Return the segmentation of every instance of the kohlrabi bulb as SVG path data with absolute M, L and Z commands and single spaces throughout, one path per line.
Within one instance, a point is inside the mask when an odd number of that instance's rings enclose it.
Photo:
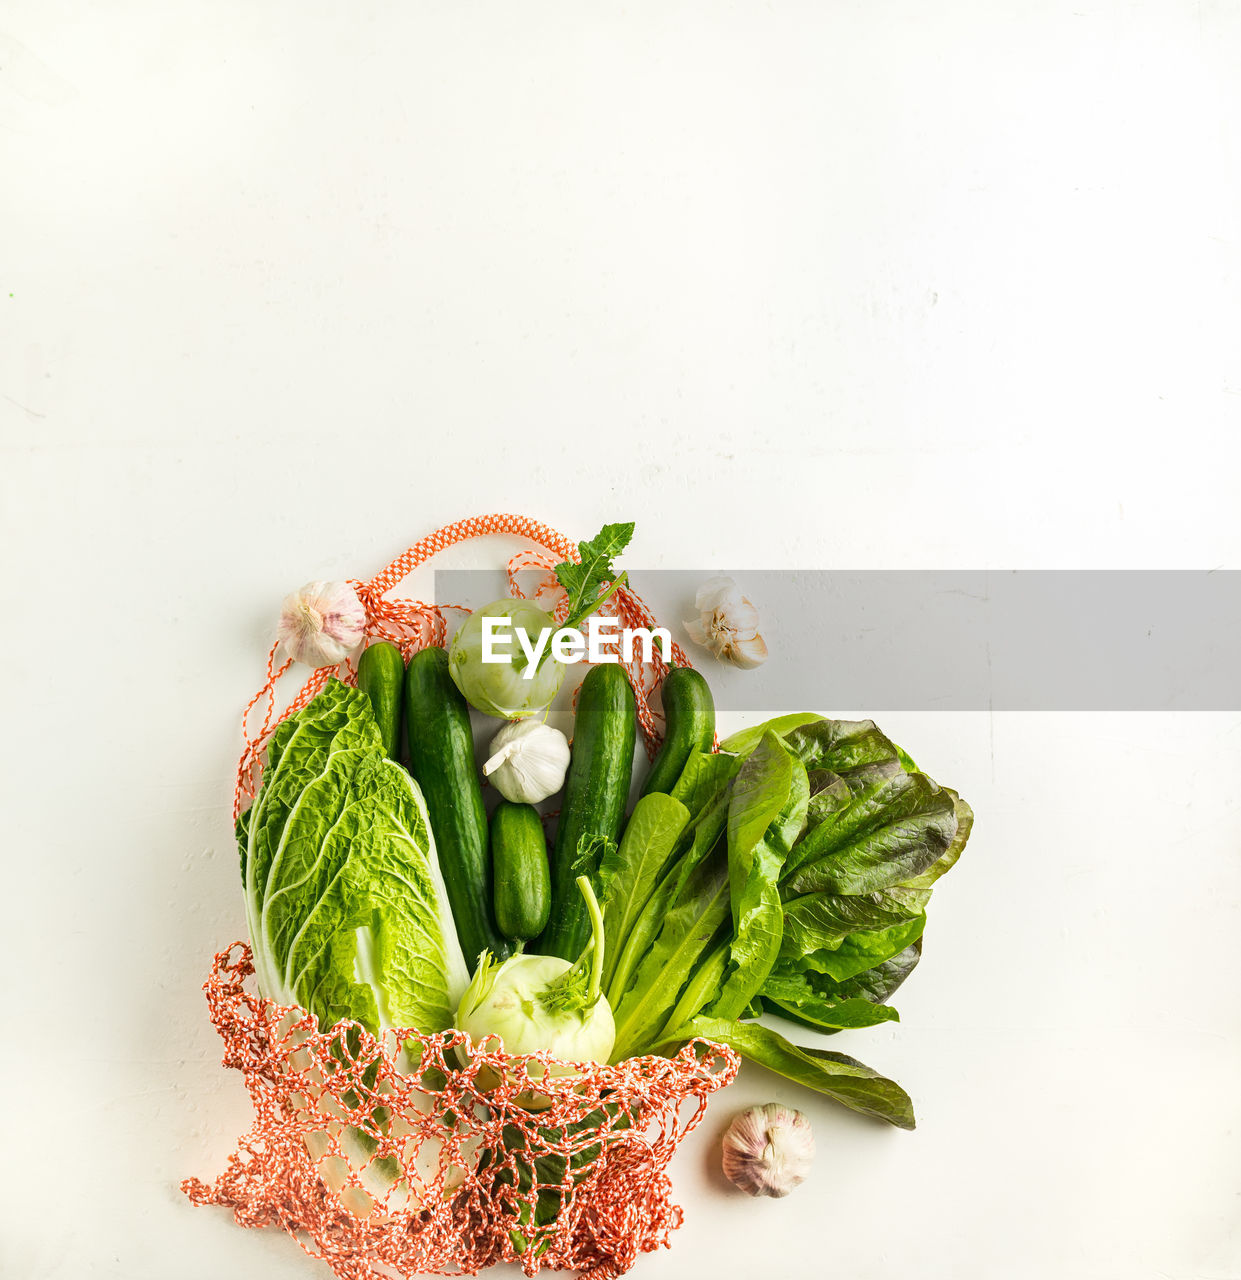
M 600 988 L 605 950 L 602 914 L 587 877 L 581 875 L 575 883 L 585 899 L 592 926 L 592 938 L 574 963 L 557 956 L 520 954 L 498 964 L 485 952 L 459 1004 L 456 1026 L 467 1033 L 475 1046 L 484 1051 L 501 1046 L 508 1054 L 528 1054 L 544 1050 L 567 1061 L 607 1063 L 615 1044 L 615 1027 L 612 1011 Z M 532 1095 L 522 1105 L 545 1108 L 551 1100 Z M 533 1063 L 529 1073 L 532 1079 L 540 1078 L 542 1068 Z
M 525 599 L 501 599 L 472 614 L 456 631 L 449 649 L 449 670 L 454 682 L 469 704 L 478 710 L 503 719 L 517 719 L 529 716 L 545 708 L 556 695 L 564 677 L 564 664 L 547 653 L 556 627 L 553 617 Z M 484 619 L 507 619 L 509 624 L 494 633 L 490 646 L 495 660 L 484 662 Z M 541 662 L 532 662 L 522 647 L 520 633 L 524 634 L 528 649 L 536 650 L 542 637 Z
M 575 1061 L 607 1062 L 614 1046 L 615 1026 L 608 1000 L 600 996 L 590 1007 L 561 1010 L 544 1002 L 546 992 L 575 967 L 572 962 L 556 956 L 519 954 L 501 963 L 480 966 L 461 1001 L 456 1024 L 477 1045 L 486 1049 L 489 1038 L 499 1037 L 507 1054 L 525 1054 L 545 1050 L 559 1058 Z

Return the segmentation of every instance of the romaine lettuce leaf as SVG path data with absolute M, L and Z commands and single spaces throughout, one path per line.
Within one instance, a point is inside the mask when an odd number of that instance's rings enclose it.
M 763 988 L 764 1008 L 826 1032 L 872 1025 L 885 1021 L 897 1021 L 899 1015 L 885 1004 L 917 965 L 921 950 L 920 941 L 867 969 L 840 981 L 807 965 L 802 968 L 778 968 L 770 974 Z M 846 946 L 859 935 L 852 935 Z M 826 952 L 829 957 L 838 953 Z
M 809 829 L 793 853 L 794 865 L 782 880 L 787 897 L 820 892 L 857 895 L 887 889 L 927 870 L 945 854 L 957 832 L 953 794 L 921 773 L 906 773 L 897 766 L 894 774 L 869 782 L 842 807 L 821 817 L 816 826 Z
M 848 935 L 836 949 L 825 949 L 804 955 L 797 962 L 795 967 L 823 974 L 835 981 L 843 983 L 919 943 L 926 924 L 926 914 L 920 914 L 884 930 L 873 931 L 859 930 Z
M 793 1044 L 768 1028 L 748 1021 L 766 1010 L 829 1033 L 898 1019 L 886 1002 L 917 964 L 932 886 L 958 860 L 969 834 L 973 814 L 957 794 L 918 770 L 913 760 L 870 721 L 842 721 L 804 713 L 775 718 L 724 740 L 721 754 L 692 756 L 673 793 L 690 815 L 669 855 L 665 845 L 650 852 L 661 870 L 654 881 L 641 864 L 635 881 L 652 887 L 641 910 L 629 909 L 615 939 L 620 951 L 607 992 L 619 1028 L 613 1058 L 670 1047 L 698 1035 L 731 1045 L 743 1055 L 856 1109 L 902 1127 L 913 1127 L 912 1105 L 901 1087 L 849 1057 Z

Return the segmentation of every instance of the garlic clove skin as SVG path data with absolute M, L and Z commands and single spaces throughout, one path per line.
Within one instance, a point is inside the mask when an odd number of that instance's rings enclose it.
M 684 626 L 691 640 L 695 643 L 713 649 L 713 639 L 708 633 L 700 620 L 694 619 L 684 621 Z
M 338 665 L 365 638 L 366 612 L 354 588 L 347 583 L 315 581 L 284 598 L 277 636 L 292 659 L 314 667 L 330 667 Z
M 758 611 L 750 600 L 742 595 L 737 585 L 731 578 L 717 577 L 708 580 L 697 590 L 694 606 L 699 610 L 699 618 L 685 621 L 684 625 L 691 640 L 707 648 L 717 657 L 744 669 L 752 669 L 762 663 L 768 655 L 766 645 L 758 631 Z
M 729 647 L 727 655 L 732 663 L 742 669 L 754 669 L 768 658 L 768 650 L 762 635 L 755 634 L 752 638 L 734 641 Z
M 553 795 L 563 787 L 570 759 L 570 749 L 565 735 L 558 730 L 534 718 L 526 718 L 506 724 L 492 739 L 489 758 L 483 766 L 483 772 L 506 800 L 516 803 L 536 803 Z
M 706 580 L 698 589 L 695 596 L 695 607 L 701 613 L 711 613 L 728 607 L 741 599 L 739 588 L 733 579 L 725 576 L 715 576 Z
M 734 1118 L 723 1139 L 723 1171 L 730 1181 L 751 1196 L 783 1197 L 804 1180 L 810 1171 L 815 1151 L 813 1133 L 808 1118 L 802 1113 L 777 1102 L 747 1109 Z

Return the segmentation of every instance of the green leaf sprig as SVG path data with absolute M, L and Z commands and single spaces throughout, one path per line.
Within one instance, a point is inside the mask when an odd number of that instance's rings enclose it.
M 556 577 L 568 595 L 569 608 L 564 627 L 577 627 L 627 581 L 627 572 L 616 574 L 612 562 L 630 542 L 635 528 L 634 522 L 606 524 L 597 536 L 579 543 L 580 564 L 565 561 L 555 568 Z M 600 587 L 610 582 L 608 589 L 600 595 Z

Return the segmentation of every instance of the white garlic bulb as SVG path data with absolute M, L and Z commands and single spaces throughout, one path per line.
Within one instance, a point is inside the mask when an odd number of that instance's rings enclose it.
M 777 1103 L 749 1108 L 734 1118 L 723 1140 L 723 1171 L 730 1181 L 751 1196 L 782 1197 L 803 1181 L 809 1172 L 814 1156 L 814 1139 L 809 1121 L 803 1113 Z
M 735 582 L 729 577 L 713 577 L 702 584 L 695 596 L 695 608 L 699 610 L 699 618 L 684 623 L 689 636 L 695 643 L 705 646 L 716 656 L 744 669 L 752 669 L 762 663 L 769 654 L 763 637 L 758 633 L 758 613 L 751 601 L 742 595 Z
M 490 778 L 505 799 L 515 803 L 535 803 L 555 794 L 563 785 L 570 758 L 570 749 L 565 735 L 558 730 L 533 718 L 526 718 L 505 724 L 490 743 L 490 756 L 483 768 L 484 775 Z
M 292 659 L 314 667 L 337 666 L 361 641 L 365 635 L 366 612 L 353 587 L 346 582 L 310 582 L 284 599 L 277 635 Z

